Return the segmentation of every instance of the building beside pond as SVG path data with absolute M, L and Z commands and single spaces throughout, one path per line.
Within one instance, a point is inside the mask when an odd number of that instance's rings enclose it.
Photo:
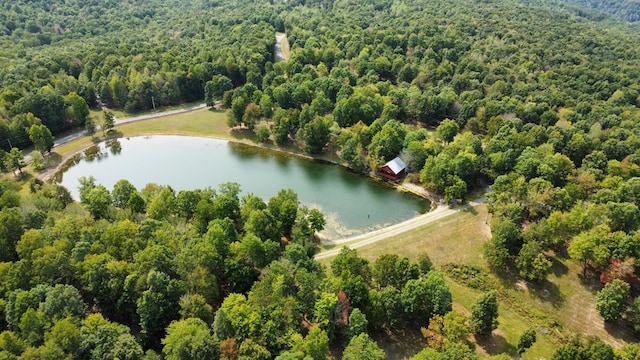
M 378 175 L 384 178 L 394 181 L 398 181 L 406 174 L 407 166 L 405 162 L 399 157 L 397 157 L 392 160 L 388 162 L 378 169 Z

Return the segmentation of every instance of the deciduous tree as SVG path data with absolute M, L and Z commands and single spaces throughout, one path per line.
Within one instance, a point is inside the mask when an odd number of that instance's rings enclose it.
M 495 291 L 491 291 L 481 295 L 474 305 L 472 307 L 471 324 L 474 334 L 478 336 L 489 336 L 493 330 L 497 328 L 498 324 L 497 318 L 498 316 L 498 305 L 497 296 Z
M 602 290 L 596 295 L 596 308 L 605 321 L 610 321 L 619 319 L 623 314 L 626 307 L 626 303 L 630 288 L 629 284 L 619 279 L 615 279 L 610 283 L 606 284 Z

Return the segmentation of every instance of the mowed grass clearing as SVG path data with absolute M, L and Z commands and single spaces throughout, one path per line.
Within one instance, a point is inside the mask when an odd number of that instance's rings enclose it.
M 54 148 L 54 152 L 63 157 L 81 150 L 110 137 L 126 137 L 156 134 L 169 134 L 195 136 L 207 136 L 223 138 L 233 138 L 226 123 L 225 111 L 214 111 L 206 109 L 200 109 L 188 112 L 133 122 L 116 126 L 112 132 L 105 137 L 101 131 L 97 131 L 93 137 L 85 136 Z

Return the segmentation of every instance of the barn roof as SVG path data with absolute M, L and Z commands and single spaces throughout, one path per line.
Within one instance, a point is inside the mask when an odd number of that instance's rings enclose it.
M 407 166 L 404 162 L 400 157 L 397 157 L 392 160 L 391 160 L 384 165 L 390 169 L 395 173 L 393 174 L 398 174 L 403 171 L 406 167 Z

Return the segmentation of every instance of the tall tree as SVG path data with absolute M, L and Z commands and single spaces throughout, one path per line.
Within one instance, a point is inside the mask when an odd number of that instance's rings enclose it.
M 365 332 L 351 339 L 348 344 L 343 353 L 342 359 L 347 360 L 381 360 L 385 359 L 385 353 Z
M 28 132 L 30 140 L 32 141 L 36 149 L 42 153 L 46 152 L 50 152 L 52 148 L 54 143 L 54 139 L 52 134 L 50 130 L 46 126 L 34 124 L 30 128 Z
M 103 111 L 103 120 L 102 125 L 103 135 L 104 135 L 110 131 L 115 125 L 115 118 L 112 112 L 108 111 Z
M 163 352 L 167 360 L 179 360 L 184 359 L 203 360 L 214 359 L 218 358 L 219 348 L 218 341 L 212 335 L 209 327 L 205 322 L 200 319 L 194 318 L 187 319 L 173 322 L 168 326 L 166 337 L 162 340 L 163 348 Z
M 303 131 L 303 135 L 305 143 L 305 147 L 306 151 L 312 154 L 319 154 L 327 143 L 330 133 L 328 120 L 325 118 L 317 116 L 310 122 L 304 125 Z
M 472 307 L 471 324 L 474 334 L 481 336 L 489 336 L 493 330 L 497 328 L 498 324 L 497 318 L 498 316 L 498 306 L 497 295 L 495 291 L 491 291 L 481 295 L 480 297 Z
M 625 281 L 618 279 L 614 279 L 613 281 L 605 285 L 603 289 L 596 295 L 596 308 L 605 321 L 610 321 L 619 319 L 623 314 L 626 307 L 626 302 L 630 289 L 630 285 Z
M 13 174 L 17 176 L 16 169 L 22 177 L 22 168 L 28 165 L 24 161 L 24 154 L 17 148 L 12 148 L 10 152 L 6 156 L 7 167 L 13 171 Z
M 75 92 L 72 92 L 64 97 L 65 104 L 69 107 L 68 110 L 68 114 L 71 118 L 73 126 L 78 127 L 86 126 L 85 125 L 90 113 L 89 108 L 85 99 L 80 96 Z

